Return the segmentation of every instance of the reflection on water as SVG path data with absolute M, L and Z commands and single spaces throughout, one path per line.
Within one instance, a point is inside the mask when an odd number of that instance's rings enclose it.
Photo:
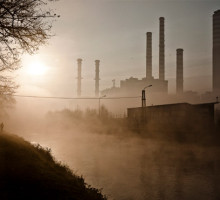
M 94 187 L 103 188 L 103 192 L 109 196 L 109 199 L 126 200 L 166 199 L 206 199 L 220 199 L 220 189 L 219 185 L 220 171 L 219 172 L 220 164 L 220 149 L 216 147 L 201 146 L 181 144 L 171 144 L 164 142 L 158 142 L 147 139 L 130 137 L 119 137 L 108 135 L 82 133 L 80 134 L 72 132 L 61 132 L 45 135 L 33 134 L 25 137 L 29 140 L 37 142 L 43 145 L 51 148 L 54 155 L 57 159 L 69 165 L 71 169 L 79 175 L 83 175 L 88 183 Z

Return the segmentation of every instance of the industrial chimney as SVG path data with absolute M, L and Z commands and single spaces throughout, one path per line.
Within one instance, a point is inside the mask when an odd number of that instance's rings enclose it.
M 99 74 L 99 68 L 100 60 L 95 60 L 95 96 L 98 97 L 99 97 L 99 79 L 100 81 Z
M 213 90 L 216 91 L 220 91 L 220 57 L 220 10 L 218 10 L 214 12 L 213 17 Z
M 176 52 L 177 56 L 176 54 L 177 58 L 176 56 L 176 68 L 177 66 L 176 73 L 176 93 L 179 94 L 183 92 L 183 49 L 177 49 Z
M 147 32 L 146 35 L 146 77 L 147 79 L 151 79 L 152 77 L 152 34 L 151 32 Z
M 79 58 L 78 60 L 77 58 L 78 70 L 77 85 L 77 95 L 78 97 L 81 96 L 81 80 L 82 78 L 81 73 L 82 59 Z
M 159 19 L 160 23 L 159 28 L 160 29 L 159 32 L 159 79 L 161 80 L 165 80 L 165 42 L 164 25 L 164 17 L 160 17 Z

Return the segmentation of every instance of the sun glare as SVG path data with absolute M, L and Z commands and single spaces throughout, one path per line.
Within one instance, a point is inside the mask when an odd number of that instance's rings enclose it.
M 44 63 L 40 61 L 35 61 L 31 63 L 30 63 L 28 67 L 28 74 L 37 76 L 44 75 L 45 75 L 48 69 Z

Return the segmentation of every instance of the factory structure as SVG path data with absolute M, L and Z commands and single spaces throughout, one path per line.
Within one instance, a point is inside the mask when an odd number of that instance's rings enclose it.
M 77 60 L 77 72 L 78 76 L 76 77 L 77 81 L 77 96 L 80 97 L 81 97 L 81 90 L 82 86 L 81 82 L 82 78 L 82 59 L 80 58 L 78 59 Z M 100 60 L 95 60 L 95 80 L 94 78 L 95 82 L 95 97 L 97 97 L 98 99 L 100 91 L 99 90 L 99 83 L 100 79 L 99 74 L 99 70 Z
M 215 98 L 220 96 L 220 10 L 216 10 L 218 11 L 215 11 L 212 17 L 212 24 L 213 28 L 212 33 L 213 33 L 212 38 L 212 91 L 210 92 L 206 92 L 206 93 L 201 95 L 202 99 L 206 100 L 208 103 L 208 101 L 212 101 Z M 218 104 L 218 108 L 220 107 Z
M 149 88 L 151 94 L 147 96 L 148 100 L 150 98 L 154 99 L 150 103 L 150 105 L 155 104 L 174 103 L 190 101 L 191 103 L 201 103 L 201 98 L 203 102 L 209 102 L 216 98 L 216 96 L 219 96 L 220 90 L 220 23 L 220 10 L 216 10 L 213 15 L 213 73 L 212 77 L 213 83 L 213 90 L 199 96 L 196 92 L 188 91 L 184 91 L 184 59 L 183 55 L 184 51 L 182 48 L 176 48 L 176 95 L 168 94 L 168 80 L 166 80 L 165 75 L 166 68 L 165 65 L 165 18 L 160 16 L 159 21 L 159 65 L 159 77 L 157 78 L 153 77 L 152 72 L 152 32 L 146 32 L 146 75 L 141 79 L 136 78 L 132 77 L 120 81 L 119 87 L 115 87 L 115 80 L 113 80 L 113 86 L 104 90 L 100 91 L 100 78 L 99 74 L 100 68 L 100 60 L 95 60 L 95 74 L 94 78 L 95 82 L 94 86 L 95 86 L 94 94 L 97 99 L 103 96 L 109 97 L 118 97 L 141 96 L 141 91 L 145 90 L 150 84 L 153 87 Z M 80 97 L 81 95 L 81 83 L 82 77 L 81 73 L 82 67 L 82 59 L 77 59 L 78 66 L 77 89 L 77 96 Z M 188 99 L 192 99 L 195 101 L 191 101 Z
M 150 89 L 150 97 L 148 98 L 154 99 L 154 102 L 157 103 L 170 102 L 172 98 L 171 95 L 168 95 L 168 80 L 165 79 L 165 22 L 165 18 L 160 16 L 159 21 L 159 77 L 157 78 L 153 77 L 152 72 L 152 32 L 147 32 L 146 35 L 146 76 L 141 79 L 131 77 L 127 79 L 120 81 L 120 86 L 115 88 L 115 84 L 110 88 L 104 89 L 106 90 L 101 91 L 101 96 L 105 95 L 110 97 L 127 96 L 140 96 L 143 89 L 150 85 L 152 86 Z M 183 49 L 179 48 L 176 51 L 176 96 L 181 96 L 185 95 L 184 91 L 183 62 Z M 161 101 L 161 97 L 163 97 L 163 101 Z M 176 98 L 172 100 L 176 102 Z M 190 95 L 193 93 L 191 91 Z M 158 102 L 155 102 L 155 98 L 156 100 Z
M 215 105 L 219 102 L 211 102 L 209 103 L 195 104 L 183 103 L 169 104 L 152 106 L 132 108 L 128 108 L 128 116 L 129 124 L 139 130 L 143 129 L 145 130 L 148 126 L 154 129 L 154 130 L 173 129 L 181 128 L 181 130 L 194 130 L 195 125 L 199 125 L 200 128 L 204 129 L 208 129 L 215 124 Z
M 141 91 L 149 85 L 153 85 L 150 89 L 150 95 L 147 99 L 151 98 L 154 100 L 150 103 L 156 102 L 154 103 L 159 104 L 171 102 L 179 102 L 190 101 L 191 103 L 195 103 L 208 102 L 213 101 L 216 97 L 220 95 L 220 32 L 220 10 L 216 10 L 213 15 L 213 70 L 212 68 L 213 73 L 212 77 L 213 83 L 211 92 L 208 92 L 199 96 L 196 92 L 188 91 L 184 91 L 184 59 L 183 55 L 184 51 L 182 48 L 176 48 L 176 94 L 174 95 L 168 94 L 168 82 L 165 78 L 165 32 L 164 34 L 165 26 L 165 21 L 164 17 L 159 17 L 159 79 L 152 77 L 152 33 L 147 31 L 146 35 L 146 76 L 141 79 L 131 77 L 127 79 L 120 81 L 120 86 L 116 87 L 114 86 L 101 91 L 101 95 L 112 96 L 141 96 Z M 163 97 L 162 101 L 158 101 L 159 97 Z
M 138 104 L 133 101 L 125 104 L 123 99 L 121 102 L 114 103 L 113 106 L 119 109 L 123 107 L 132 107 L 127 109 L 127 113 L 128 119 L 133 127 L 142 128 L 145 130 L 146 126 L 151 125 L 151 127 L 162 128 L 172 127 L 176 128 L 180 127 L 184 127 L 190 130 L 197 124 L 204 128 L 211 127 L 215 122 L 220 120 L 215 118 L 215 110 L 219 101 L 218 97 L 220 94 L 220 10 L 216 10 L 213 15 L 213 65 L 212 71 L 213 87 L 212 91 L 199 96 L 196 92 L 188 92 L 184 91 L 184 59 L 183 54 L 184 50 L 181 48 L 176 48 L 176 94 L 168 94 L 168 82 L 165 78 L 165 21 L 164 17 L 159 17 L 159 78 L 152 77 L 152 32 L 146 32 L 146 75 L 141 79 L 131 77 L 120 81 L 120 87 L 115 87 L 115 80 L 113 80 L 113 86 L 102 91 L 100 91 L 99 83 L 100 79 L 99 72 L 100 60 L 95 60 L 95 85 L 94 83 L 95 89 L 94 93 L 96 98 L 99 100 L 104 97 L 112 98 L 123 97 L 138 97 Z M 82 78 L 81 73 L 82 63 L 82 59 L 78 59 L 77 96 L 81 97 L 81 82 Z M 147 95 L 147 107 L 145 91 L 150 89 L 150 95 Z M 194 98 L 194 102 L 190 101 Z M 142 97 L 140 102 L 140 97 Z
M 113 87 L 101 91 L 101 95 L 114 96 L 112 97 L 123 96 L 138 96 L 142 90 L 144 88 L 148 85 L 154 85 L 151 89 L 151 94 L 156 93 L 166 95 L 168 94 L 168 82 L 165 78 L 165 21 L 164 17 L 160 17 L 159 20 L 159 78 L 157 79 L 153 77 L 152 72 L 152 32 L 147 32 L 146 35 L 146 76 L 141 79 L 131 77 L 127 79 L 123 80 L 120 81 L 120 87 L 115 87 L 113 84 Z
M 165 34 L 164 27 L 165 21 L 164 17 L 160 17 L 160 23 L 159 30 L 160 28 L 159 45 L 159 78 L 157 79 L 152 76 L 152 33 L 147 31 L 146 36 L 146 76 L 140 80 L 132 77 L 125 80 L 120 80 L 120 87 L 115 87 L 115 80 L 113 80 L 113 88 L 106 89 L 100 92 L 99 87 L 99 79 L 100 81 L 99 72 L 99 68 L 100 60 L 95 60 L 95 97 L 103 96 L 105 95 L 109 97 L 126 96 L 130 95 L 135 96 L 140 95 L 140 91 L 149 84 L 153 85 L 152 90 L 153 93 L 168 94 L 168 82 L 165 78 Z M 82 77 L 81 75 L 82 59 L 77 59 L 78 66 L 77 89 L 77 96 L 80 97 L 81 95 L 81 83 Z M 178 75 L 182 78 L 181 70 L 179 70 Z
M 203 103 L 196 104 L 182 103 L 165 104 L 161 105 L 151 106 L 146 106 L 145 92 L 143 89 L 142 94 L 142 107 L 130 108 L 127 109 L 128 117 L 129 122 L 130 120 L 130 125 L 134 127 L 139 130 L 146 129 L 150 127 L 152 130 L 152 126 L 156 130 L 166 130 L 168 129 L 194 131 L 195 127 L 200 128 L 200 130 L 209 130 L 210 132 L 210 127 L 214 127 L 215 122 L 220 121 L 215 116 L 215 105 L 219 103 L 219 100 L 217 96 L 215 102 Z M 213 17 L 213 90 L 208 96 L 213 99 L 213 95 L 219 95 L 220 91 L 220 10 L 214 12 Z M 183 94 L 183 49 L 177 49 L 176 72 L 176 94 Z M 198 127 L 195 125 L 199 125 Z

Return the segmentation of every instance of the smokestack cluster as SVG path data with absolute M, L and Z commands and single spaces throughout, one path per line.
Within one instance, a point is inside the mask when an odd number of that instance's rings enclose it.
M 77 60 L 78 71 L 77 82 L 77 96 L 80 97 L 81 95 L 81 82 L 82 78 L 81 74 L 82 70 L 82 59 L 80 58 L 78 59 Z M 95 96 L 98 97 L 99 97 L 99 79 L 100 81 L 99 72 L 99 68 L 100 60 L 95 60 Z
M 159 28 L 160 29 L 159 32 L 159 79 L 161 80 L 165 80 L 165 42 L 164 25 L 164 17 L 160 17 L 159 19 L 160 23 Z
M 160 24 L 159 25 L 159 80 L 165 80 L 165 40 L 164 21 L 165 21 L 164 17 L 160 17 L 159 20 Z M 147 32 L 146 35 L 146 78 L 149 79 L 153 78 L 152 75 L 152 34 L 151 32 Z
M 159 21 L 159 80 L 164 81 L 165 79 L 165 18 L 160 16 Z M 177 49 L 176 52 L 177 56 L 176 59 L 176 93 L 182 93 L 183 91 L 183 49 Z M 146 79 L 150 79 L 153 78 L 152 73 L 152 33 L 147 31 L 146 36 Z M 214 20 L 214 15 L 213 18 L 213 23 L 217 24 L 218 22 L 220 25 L 220 11 L 219 9 L 217 19 Z M 216 37 L 218 31 L 216 31 L 215 36 Z M 220 52 L 220 44 L 218 47 Z M 217 56 L 216 56 L 215 60 L 217 60 Z M 215 55 L 217 55 L 217 54 L 215 51 Z M 215 15 L 217 15 L 216 13 L 215 11 Z M 219 33 L 219 37 L 220 39 L 220 35 Z M 219 55 L 218 58 L 220 58 Z M 219 41 L 220 41 L 220 40 L 216 40 Z M 219 62 L 220 64 L 220 59 Z
M 82 59 L 79 58 L 78 60 L 77 58 L 78 70 L 77 85 L 77 96 L 80 97 L 81 95 L 81 78 L 82 80 L 81 71 L 82 63 Z
M 152 77 L 152 34 L 151 32 L 147 32 L 146 35 L 146 77 L 147 79 L 151 79 Z
M 99 79 L 100 81 L 99 74 L 99 68 L 100 60 L 95 60 L 95 96 L 98 97 L 99 97 Z
M 183 49 L 177 49 L 176 52 L 176 68 L 177 66 L 176 73 L 176 93 L 178 94 L 183 92 Z

